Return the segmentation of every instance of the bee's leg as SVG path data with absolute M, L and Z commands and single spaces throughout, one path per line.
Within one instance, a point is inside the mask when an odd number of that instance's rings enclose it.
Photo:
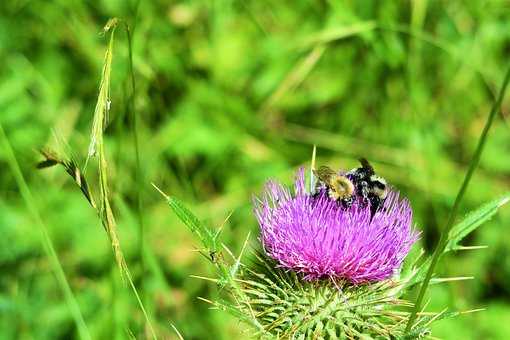
M 369 191 L 368 187 L 368 183 L 365 181 L 361 181 L 360 186 L 361 184 L 361 191 L 362 195 L 364 198 L 368 197 Z
M 350 197 L 342 199 L 341 202 L 343 207 L 345 208 L 349 208 L 353 205 L 354 201 L 354 196 L 350 196 Z
M 380 198 L 372 194 L 369 195 L 369 196 L 371 215 L 371 220 L 375 214 L 379 209 L 381 206 L 382 201 L 381 200 Z
M 370 211 L 371 217 L 370 215 L 370 220 L 371 222 L 374 216 L 377 211 L 377 207 L 376 207 L 373 205 L 371 205 L 370 207 Z
M 319 195 L 323 186 L 323 185 L 320 180 L 317 180 L 315 183 L 315 185 L 312 192 L 311 191 L 311 195 L 315 197 Z
M 313 192 L 312 191 L 311 196 L 315 198 L 319 197 L 321 193 L 322 193 L 325 188 L 324 184 L 321 181 L 317 181 Z
M 356 191 L 357 195 L 361 197 L 361 200 L 365 203 L 366 203 L 369 195 L 368 183 L 365 181 L 361 181 L 357 184 Z

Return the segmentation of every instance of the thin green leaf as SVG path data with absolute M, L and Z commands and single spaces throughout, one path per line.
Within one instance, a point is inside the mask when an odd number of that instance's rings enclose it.
M 181 201 L 176 198 L 167 195 L 156 186 L 153 183 L 153 185 L 165 198 L 170 206 L 177 216 L 192 232 L 198 236 L 203 245 L 208 251 L 213 252 L 217 251 L 217 245 L 215 235 L 213 231 L 202 223 L 200 221 Z
M 442 254 L 444 254 L 454 250 L 473 249 L 481 249 L 484 247 L 463 247 L 458 243 L 477 228 L 494 216 L 497 213 L 498 209 L 510 201 L 510 193 L 509 193 L 480 207 L 472 212 L 468 213 L 464 219 L 453 227 L 449 235 L 449 240 Z M 423 281 L 426 275 L 427 270 L 431 262 L 431 258 L 426 259 L 420 266 L 416 268 L 412 276 L 406 284 L 405 287 L 410 287 Z
M 469 184 L 474 172 L 477 167 L 487 140 L 488 134 L 496 115 L 500 112 L 502 103 L 507 87 L 510 82 L 510 67 L 506 72 L 501 88 L 488 116 L 478 142 L 478 144 L 462 184 L 456 197 L 454 204 L 450 213 L 445 227 L 442 232 L 437 246 L 432 257 L 431 262 L 419 291 L 414 308 L 408 320 L 406 328 L 406 332 L 410 331 L 419 311 L 430 280 L 434 272 L 435 267 L 441 256 L 444 252 L 449 242 L 450 233 L 453 228 L 460 204 Z
M 10 142 L 1 124 L 0 125 L 0 145 L 5 153 L 8 166 L 15 179 L 21 195 L 29 212 L 34 220 L 35 224 L 39 229 L 44 250 L 48 257 L 51 268 L 55 275 L 57 283 L 62 291 L 65 299 L 78 331 L 80 339 L 92 339 L 77 300 L 72 290 L 63 268 L 60 260 L 55 248 L 47 227 L 42 218 L 41 214 L 34 198 L 24 177 L 17 159 L 13 150 Z
M 478 227 L 495 215 L 500 207 L 506 204 L 510 199 L 510 193 L 508 193 L 503 196 L 484 205 L 474 211 L 469 213 L 462 221 L 454 226 L 450 232 L 449 236 L 449 240 L 444 252 L 460 249 L 459 242 Z
M 317 33 L 305 40 L 303 44 L 304 46 L 308 47 L 311 45 L 328 43 L 339 40 L 356 35 L 371 31 L 377 28 L 377 24 L 373 21 L 363 21 L 345 26 L 331 27 Z

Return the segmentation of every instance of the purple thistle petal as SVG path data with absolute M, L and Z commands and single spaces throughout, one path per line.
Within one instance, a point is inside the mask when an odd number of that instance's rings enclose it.
M 287 188 L 276 182 L 270 180 L 266 185 L 262 199 L 255 199 L 255 214 L 261 227 L 261 241 L 266 254 L 276 260 L 281 267 L 303 273 L 306 280 L 313 280 L 327 277 L 345 279 L 353 283 L 360 283 L 384 280 L 397 273 L 410 248 L 418 238 L 418 233 L 412 229 L 412 211 L 408 201 L 400 198 L 399 193 L 391 190 L 381 208 L 371 217 L 370 206 L 357 200 L 348 208 L 343 207 L 323 193 L 315 197 L 306 193 L 304 170 L 302 167 L 296 175 L 294 196 Z

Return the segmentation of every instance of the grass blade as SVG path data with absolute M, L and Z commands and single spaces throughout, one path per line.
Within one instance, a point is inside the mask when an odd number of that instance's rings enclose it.
M 138 115 L 136 114 L 135 105 L 136 85 L 133 64 L 133 43 L 132 34 L 129 26 L 124 21 L 128 44 L 129 68 L 131 87 L 131 93 L 129 97 L 129 106 L 132 118 L 132 125 L 133 141 L 135 152 L 135 162 L 136 203 L 136 214 L 139 231 L 139 253 L 142 277 L 141 278 L 141 290 L 143 296 L 144 288 L 144 276 L 146 268 L 145 245 L 145 227 L 142 202 L 143 174 L 141 168 L 138 128 Z M 135 7 L 135 14 L 138 7 L 138 1 Z
M 61 290 L 63 291 L 64 297 L 72 315 L 78 331 L 80 338 L 85 339 L 92 339 L 89 332 L 78 304 L 65 275 L 65 274 L 48 232 L 47 228 L 43 221 L 29 188 L 21 171 L 17 160 L 7 137 L 0 123 L 0 139 L 2 143 L 10 169 L 14 176 L 22 197 L 28 209 L 39 228 L 44 249 L 49 259 L 51 266 Z
M 459 209 L 460 203 L 468 186 L 474 171 L 477 167 L 488 136 L 488 133 L 496 115 L 497 115 L 500 110 L 501 106 L 508 84 L 510 81 L 510 67 L 507 71 L 497 98 L 492 107 L 481 135 L 475 152 L 456 198 L 445 227 L 441 234 L 440 239 L 435 250 L 425 278 L 422 284 L 413 310 L 409 318 L 406 328 L 406 332 L 410 331 L 420 309 L 425 293 L 427 289 L 436 265 L 440 257 L 443 253 L 448 244 L 448 238 Z
M 89 146 L 86 165 L 88 162 L 89 158 L 95 156 L 99 153 L 99 149 L 103 142 L 103 132 L 106 127 L 108 120 L 108 114 L 111 106 L 110 93 L 110 80 L 113 52 L 114 34 L 118 23 L 118 19 L 114 18 L 108 21 L 103 30 L 103 33 L 110 31 L 110 38 L 108 47 L 105 54 L 98 97 L 94 112 L 91 136 L 91 140 Z
M 351 25 L 327 28 L 322 31 L 315 34 L 304 41 L 303 45 L 307 47 L 312 46 L 316 44 L 324 44 L 343 39 L 352 36 L 375 30 L 377 26 L 376 22 L 372 21 L 360 21 L 362 22 L 355 23 Z
M 116 222 L 110 205 L 106 154 L 104 149 L 103 134 L 106 124 L 110 107 L 109 93 L 111 66 L 113 51 L 113 46 L 115 29 L 120 20 L 114 18 L 109 20 L 104 29 L 104 33 L 111 31 L 110 36 L 109 45 L 105 55 L 105 60 L 98 99 L 95 110 L 91 140 L 88 157 L 98 154 L 99 162 L 98 168 L 99 174 L 100 200 L 99 215 L 109 237 L 117 263 L 121 271 L 121 276 L 124 274 L 136 298 L 138 304 L 143 314 L 150 332 L 153 338 L 157 339 L 152 323 L 145 308 L 135 285 L 121 249 L 116 230 Z
M 105 59 L 102 71 L 98 99 L 95 107 L 92 127 L 91 140 L 88 151 L 85 167 L 87 166 L 90 157 L 98 156 L 99 190 L 99 204 L 96 205 L 89 190 L 85 175 L 73 161 L 58 158 L 49 152 L 42 152 L 46 159 L 37 166 L 43 168 L 58 164 L 62 164 L 70 176 L 71 175 L 93 208 L 95 208 L 106 231 L 110 241 L 117 265 L 120 271 L 121 277 L 126 279 L 135 296 L 137 302 L 142 312 L 152 338 L 157 339 L 157 337 L 148 314 L 145 308 L 135 285 L 121 249 L 120 243 L 117 233 L 117 226 L 110 202 L 108 179 L 108 167 L 104 145 L 103 135 L 107 122 L 111 103 L 109 95 L 110 89 L 110 79 L 113 51 L 114 33 L 116 28 L 120 21 L 116 17 L 108 21 L 103 30 L 104 33 L 110 32 L 110 39 L 105 55 Z

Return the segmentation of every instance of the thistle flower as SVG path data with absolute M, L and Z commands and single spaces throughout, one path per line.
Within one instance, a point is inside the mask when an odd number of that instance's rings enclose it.
M 398 192 L 390 190 L 384 203 L 372 216 L 370 209 L 370 204 L 357 197 L 351 207 L 346 207 L 333 200 L 322 190 L 314 196 L 305 191 L 304 169 L 300 169 L 296 175 L 294 195 L 288 189 L 274 181 L 268 182 L 262 199 L 255 202 L 255 213 L 261 228 L 261 241 L 266 254 L 275 260 L 280 267 L 302 273 L 308 281 L 324 278 L 341 279 L 357 284 L 383 280 L 391 277 L 398 272 L 404 259 L 419 235 L 411 228 L 412 218 L 412 211 L 408 201 L 401 198 Z

